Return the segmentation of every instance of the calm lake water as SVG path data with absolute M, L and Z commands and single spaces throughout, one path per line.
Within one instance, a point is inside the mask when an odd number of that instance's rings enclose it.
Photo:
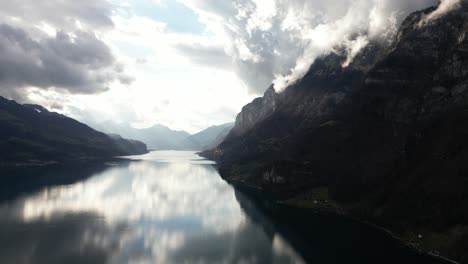
M 70 184 L 48 187 L 15 197 L 11 197 L 0 205 L 0 263 L 165 263 L 304 263 L 301 258 L 279 234 L 268 235 L 260 223 L 253 222 L 243 211 L 232 187 L 222 180 L 210 161 L 203 160 L 192 152 L 157 151 L 143 156 L 131 157 L 135 162 L 109 163 L 107 167 L 89 171 L 87 179 Z M 41 175 L 28 175 L 28 177 L 44 177 Z
M 401 249 L 390 239 L 384 235 L 334 218 L 319 217 L 306 220 L 313 228 L 306 232 L 312 233 L 312 242 L 292 243 L 284 237 L 291 237 L 257 209 L 254 203 L 236 191 L 219 176 L 211 161 L 203 160 L 192 152 L 157 151 L 141 156 L 132 157 L 133 161 L 126 161 L 103 164 L 68 166 L 64 167 L 18 169 L 2 172 L 2 186 L 0 190 L 0 263 L 42 263 L 46 264 L 63 263 L 160 263 L 168 264 L 189 263 L 306 263 L 301 256 L 314 257 L 313 263 L 365 263 L 365 255 L 380 254 L 374 257 L 385 259 L 385 254 L 399 256 Z M 368 250 L 364 240 L 377 249 Z M 300 245 L 301 254 L 291 244 Z M 412 258 L 410 263 L 418 263 Z

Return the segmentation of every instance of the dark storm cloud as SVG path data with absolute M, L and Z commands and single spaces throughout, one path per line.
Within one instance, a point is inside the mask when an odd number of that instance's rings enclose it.
M 115 81 L 128 85 L 134 80 L 126 74 L 124 66 L 118 62 L 108 45 L 97 36 L 113 28 L 111 17 L 113 7 L 108 1 L 100 0 L 90 0 L 72 1 L 54 0 L 42 1 L 14 0 L 3 3 L 0 12 L 0 95 L 26 102 L 29 91 L 25 87 L 33 87 L 46 90 L 51 89 L 62 93 L 85 94 L 99 93 L 108 90 L 111 83 Z M 43 29 L 48 28 L 48 35 Z
M 108 46 L 92 33 L 77 31 L 72 35 L 62 31 L 58 32 L 55 37 L 45 36 L 38 40 L 32 39 L 26 31 L 4 24 L 0 24 L 0 84 L 3 90 L 13 90 L 10 94 L 16 93 L 19 97 L 23 91 L 18 89 L 25 87 L 53 88 L 65 90 L 71 93 L 82 93 L 86 94 L 106 91 L 110 82 L 117 80 L 129 84 L 130 80 L 123 71 L 122 66 L 117 64 Z

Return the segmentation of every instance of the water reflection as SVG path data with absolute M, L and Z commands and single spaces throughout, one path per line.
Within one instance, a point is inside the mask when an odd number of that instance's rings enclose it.
M 0 259 L 0 263 L 89 263 L 91 264 L 110 263 L 113 256 L 119 249 L 119 238 L 125 229 L 125 225 L 108 226 L 97 214 L 84 212 L 78 213 L 57 214 L 47 219 L 37 219 L 33 221 L 23 222 L 16 218 L 6 217 L 2 214 L 2 218 L 0 221 L 0 246 L 1 250 Z
M 106 170 L 98 172 L 86 180 L 69 185 L 49 188 L 0 205 L 0 215 L 4 216 L 0 222 L 0 263 L 304 263 L 299 256 L 286 241 L 276 234 L 267 234 L 262 227 L 245 215 L 238 202 L 233 188 L 224 182 L 209 162 L 201 159 L 192 152 L 154 152 L 137 158 L 133 163 L 112 164 Z

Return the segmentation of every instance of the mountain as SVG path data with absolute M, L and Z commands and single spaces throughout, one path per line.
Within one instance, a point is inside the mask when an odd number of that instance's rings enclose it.
M 149 152 L 146 145 L 142 142 L 137 140 L 124 138 L 121 136 L 117 134 L 107 134 L 115 143 L 120 149 L 125 150 L 126 154 L 124 155 L 138 155 L 145 154 Z
M 222 141 L 229 132 L 233 125 L 231 123 L 210 127 L 196 134 L 192 135 L 184 131 L 176 131 L 162 125 L 155 125 L 149 128 L 141 129 L 134 128 L 129 125 L 123 124 L 118 124 L 110 121 L 99 124 L 89 124 L 96 129 L 110 134 L 115 133 L 130 138 L 136 139 L 146 143 L 149 148 L 157 150 L 203 150 L 211 148 L 222 142 Z
M 225 138 L 234 126 L 234 123 L 228 123 L 216 126 L 212 126 L 200 132 L 190 136 L 181 143 L 185 148 L 195 150 L 206 150 L 215 147 L 221 143 Z
M 120 138 L 112 138 L 105 134 L 97 131 L 75 120 L 54 112 L 50 112 L 42 106 L 26 104 L 22 105 L 10 100 L 0 97 L 0 160 L 7 161 L 50 160 L 66 160 L 87 158 L 98 158 L 148 153 L 146 145 L 137 141 Z
M 275 91 L 272 85 L 266 91 L 263 97 L 254 99 L 251 103 L 243 107 L 241 113 L 237 116 L 236 120 L 235 125 L 232 130 L 232 134 L 239 136 L 251 129 L 256 124 L 263 120 L 276 110 L 276 105 L 277 99 L 279 95 Z
M 176 131 L 162 125 L 155 125 L 151 127 L 142 129 L 138 129 L 126 124 L 120 124 L 109 121 L 102 123 L 97 123 L 89 124 L 95 129 L 111 134 L 115 133 L 123 136 L 128 138 L 132 138 L 143 142 L 148 145 L 149 149 L 166 150 L 180 150 L 184 148 L 181 142 L 188 138 L 190 134 L 184 131 Z
M 175 150 L 181 150 L 185 148 L 181 143 L 183 140 L 190 136 L 190 134 L 184 131 L 179 131 L 173 130 L 162 125 L 156 125 L 149 128 L 136 130 L 135 138 L 147 143 L 152 149 Z
M 310 208 L 335 210 L 384 227 L 417 248 L 439 253 L 464 263 L 468 263 L 468 156 L 468 1 L 462 1 L 459 8 L 439 18 L 421 24 L 427 15 L 434 11 L 434 7 L 414 13 L 407 17 L 392 42 L 375 41 L 362 50 L 348 67 L 342 66 L 347 54 L 337 46 L 337 51 L 317 59 L 304 77 L 281 93 L 273 94 L 271 89 L 242 110 L 231 132 L 219 146 L 202 154 L 217 161 L 221 175 L 231 183 L 253 190 L 284 204 Z

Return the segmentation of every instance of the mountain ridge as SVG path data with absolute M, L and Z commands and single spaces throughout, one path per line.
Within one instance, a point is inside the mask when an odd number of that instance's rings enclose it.
M 220 125 L 214 125 L 207 128 L 201 131 L 190 136 L 181 143 L 187 148 L 195 150 L 205 150 L 210 149 L 219 145 L 230 132 L 234 126 L 234 123 L 227 123 Z
M 331 53 L 317 59 L 303 78 L 275 97 L 275 110 L 255 120 L 242 121 L 248 112 L 263 112 L 261 99 L 256 99 L 258 109 L 245 109 L 239 115 L 233 132 L 239 128 L 244 132 L 237 134 L 231 133 L 220 146 L 203 154 L 217 161 L 221 175 L 234 184 L 246 186 L 284 203 L 297 206 L 333 208 L 337 206 L 351 215 L 387 228 L 411 244 L 425 250 L 433 250 L 461 262 L 468 262 L 468 212 L 454 204 L 468 204 L 468 167 L 465 162 L 468 158 L 468 61 L 468 1 L 462 1 L 460 8 L 420 26 L 420 21 L 433 11 L 434 7 L 413 13 L 405 19 L 391 45 L 373 42 L 362 50 L 347 68 L 341 66 L 347 54 Z
M 58 161 L 97 158 L 110 158 L 108 157 L 142 154 L 147 153 L 146 145 L 138 141 L 123 139 L 124 138 L 113 139 L 105 134 L 95 130 L 86 125 L 66 116 L 54 112 L 50 112 L 42 106 L 29 104 L 23 105 L 8 99 L 0 97 L 0 158 L 4 161 L 53 160 Z
M 108 133 L 116 133 L 126 137 L 135 139 L 146 143 L 148 147 L 154 150 L 193 150 L 200 151 L 208 149 L 217 145 L 222 141 L 232 127 L 229 123 L 216 126 L 211 126 L 199 132 L 192 135 L 185 131 L 181 131 L 173 130 L 161 124 L 157 124 L 147 128 L 140 129 L 124 124 L 118 124 L 110 121 L 99 124 L 100 123 L 91 123 L 90 125 L 96 129 Z M 228 131 L 224 131 L 224 129 L 228 129 Z

